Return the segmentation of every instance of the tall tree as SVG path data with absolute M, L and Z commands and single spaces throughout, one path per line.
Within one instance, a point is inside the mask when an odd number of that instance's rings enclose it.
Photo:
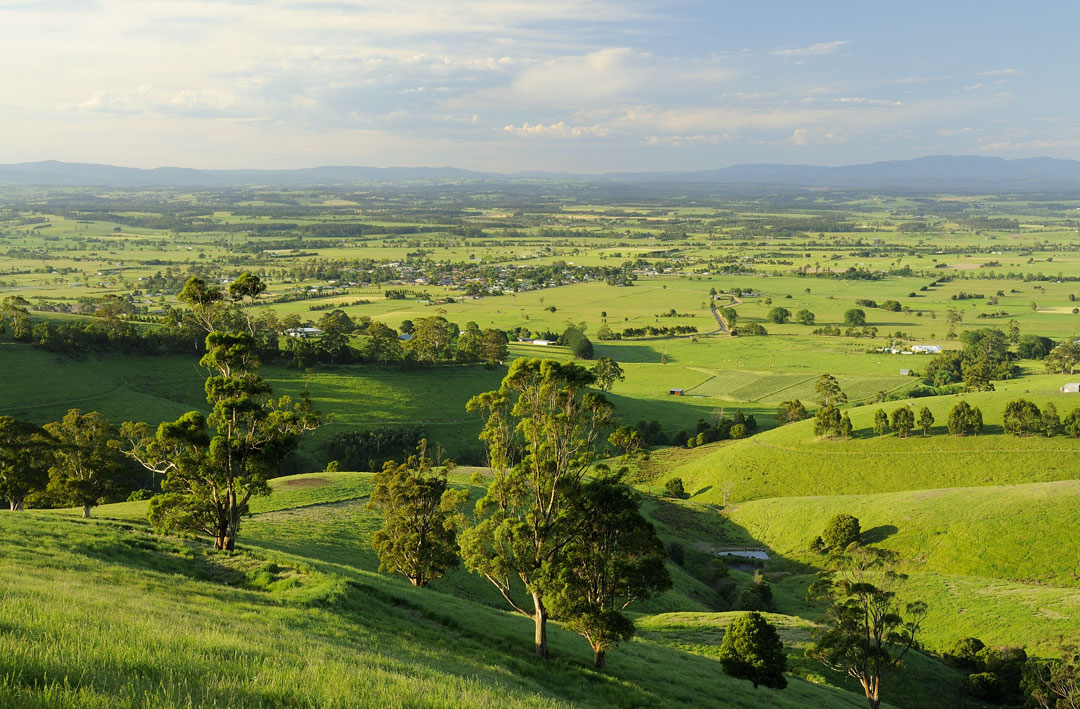
M 805 407 L 799 399 L 793 399 L 793 400 L 781 402 L 778 406 L 777 413 L 777 419 L 780 424 L 784 425 L 806 419 L 808 415 Z
M 594 666 L 598 669 L 604 668 L 606 652 L 619 642 L 631 638 L 634 632 L 633 622 L 621 612 L 634 602 L 646 599 L 671 587 L 671 580 L 664 563 L 667 556 L 653 526 L 639 513 L 640 500 L 635 491 L 615 480 L 601 479 L 584 485 L 577 497 L 574 511 L 576 532 L 563 551 L 564 561 L 559 564 L 548 595 L 550 608 L 566 627 L 586 638 L 594 652 Z
M 922 432 L 923 437 L 929 436 L 935 419 L 928 407 L 922 407 L 918 418 L 917 423 Z
M 190 277 L 177 297 L 178 301 L 190 307 L 189 313 L 192 320 L 199 326 L 208 332 L 215 330 L 219 324 L 225 304 L 224 295 L 220 290 L 209 285 L 200 277 Z
M 817 380 L 815 384 L 815 390 L 819 397 L 819 403 L 823 406 L 838 406 L 847 402 L 847 396 L 842 390 L 836 378 L 830 374 L 822 374 Z
M 18 420 L 8 416 L 0 416 L 0 494 L 8 503 L 11 510 L 22 510 L 25 498 L 32 493 L 44 490 L 48 482 L 49 469 L 53 462 L 53 449 L 55 441 L 45 430 L 33 423 Z
M 197 412 L 189 412 L 174 422 L 162 422 L 154 436 L 148 436 L 146 424 L 126 422 L 121 430 L 127 442 L 125 452 L 149 470 L 166 475 L 162 487 L 165 493 L 151 500 L 151 521 L 157 529 L 173 529 L 210 534 L 218 549 L 233 550 L 242 517 L 247 514 L 250 498 L 270 494 L 268 480 L 276 473 L 280 461 L 296 448 L 303 436 L 316 428 L 322 420 L 307 398 L 295 405 L 287 395 L 275 401 L 270 388 L 258 374 L 258 362 L 253 353 L 254 340 L 249 333 L 210 333 L 206 339 L 207 352 L 200 363 L 210 371 L 205 388 L 212 413 L 207 419 Z
M 775 628 L 756 610 L 741 615 L 729 624 L 725 632 L 718 656 L 724 672 L 730 676 L 751 681 L 755 689 L 760 685 L 781 690 L 788 685 L 783 673 L 788 669 L 782 642 Z
M 508 338 L 506 334 L 503 330 L 489 328 L 482 330 L 481 337 L 481 357 L 489 367 L 497 364 L 501 364 L 509 358 Z
M 564 559 L 563 549 L 575 537 L 576 527 L 572 504 L 576 490 L 595 457 L 597 443 L 614 420 L 614 410 L 604 397 L 590 390 L 596 377 L 581 366 L 549 360 L 519 359 L 513 362 L 499 389 L 475 396 L 467 403 L 467 411 L 484 413 L 486 420 L 481 436 L 494 477 L 485 496 L 477 503 L 476 524 L 461 535 L 462 556 L 468 569 L 487 578 L 515 610 L 534 620 L 536 655 L 548 657 L 546 625 L 550 613 L 545 602 L 548 585 Z M 531 611 L 514 597 L 514 580 L 521 581 L 532 600 Z
M 1034 403 L 1021 398 L 1008 403 L 1005 409 L 1003 417 L 1003 427 L 1005 431 L 1021 437 L 1033 434 L 1042 428 L 1042 413 Z
M 1080 362 L 1080 344 L 1070 341 L 1057 346 L 1049 353 L 1045 359 L 1045 366 L 1050 373 L 1074 374 L 1077 366 Z
M 915 643 L 927 610 L 925 603 L 918 601 L 902 606 L 896 596 L 896 588 L 907 578 L 895 570 L 896 553 L 865 546 L 856 546 L 845 553 L 833 557 L 830 570 L 821 573 L 817 582 L 810 588 L 811 596 L 826 601 L 829 605 L 807 653 L 835 671 L 844 673 L 858 681 L 862 687 L 871 709 L 878 709 L 881 703 L 883 678 L 899 667 Z
M 914 414 L 909 406 L 901 406 L 893 411 L 890 422 L 891 428 L 897 432 L 897 437 L 902 438 L 906 438 L 912 429 L 914 428 L 915 420 Z
M 116 488 L 117 479 L 122 469 L 123 460 L 116 428 L 99 412 L 82 413 L 79 409 L 72 409 L 58 422 L 46 424 L 45 430 L 57 442 L 47 490 L 63 502 L 82 507 L 84 519 L 90 517 L 92 507 L 103 503 Z
M 247 330 L 252 336 L 256 336 L 256 321 L 251 314 L 251 308 L 268 287 L 259 277 L 248 272 L 244 272 L 228 285 L 228 292 L 230 299 L 241 307 Z
M 1041 412 L 1041 419 L 1042 427 L 1047 437 L 1051 437 L 1057 434 L 1061 426 L 1061 421 L 1055 406 L 1052 402 L 1048 402 L 1044 406 Z
M 596 378 L 597 383 L 603 391 L 611 391 L 616 381 L 625 381 L 625 375 L 618 362 L 609 357 L 604 356 L 597 359 L 590 371 Z
M 427 454 L 427 440 L 422 440 L 416 455 L 410 457 L 401 465 L 389 460 L 374 478 L 375 486 L 370 497 L 370 504 L 384 514 L 384 526 L 373 536 L 372 545 L 380 557 L 380 571 L 403 574 L 415 586 L 424 587 L 458 563 L 457 538 L 458 515 L 468 498 L 468 491 L 449 488 L 446 475 L 453 463 L 433 460 Z
M 875 412 L 874 423 L 874 433 L 879 436 L 883 436 L 889 432 L 889 419 L 887 414 L 883 409 L 879 409 Z

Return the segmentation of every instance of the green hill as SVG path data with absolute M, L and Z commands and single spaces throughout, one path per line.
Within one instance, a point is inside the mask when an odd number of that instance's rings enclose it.
M 428 589 L 414 589 L 403 579 L 378 574 L 368 539 L 380 521 L 366 506 L 370 474 L 322 473 L 275 480 L 273 496 L 259 501 L 241 528 L 241 550 L 230 554 L 208 552 L 205 543 L 152 535 L 142 520 L 146 502 L 98 507 L 95 519 L 81 520 L 70 509 L 5 515 L 0 538 L 0 704 L 34 707 L 481 706 L 593 706 L 858 707 L 866 704 L 851 682 L 833 688 L 800 659 L 785 691 L 758 689 L 724 675 L 711 653 L 671 642 L 689 613 L 714 627 L 731 614 L 712 614 L 690 595 L 707 592 L 695 578 L 675 567 L 676 589 L 641 619 L 642 634 L 610 654 L 606 672 L 594 672 L 587 643 L 555 626 L 550 632 L 554 659 L 543 664 L 533 659 L 529 621 L 507 612 L 485 582 L 458 569 Z M 954 676 L 937 661 L 919 656 L 896 706 L 917 707 L 913 686 L 927 683 L 929 671 L 955 689 Z M 790 618 L 786 624 L 805 629 L 806 622 Z
M 977 437 L 949 436 L 946 426 L 949 411 L 960 399 L 959 395 L 934 397 L 848 408 L 855 435 L 850 440 L 823 440 L 814 435 L 812 419 L 773 429 L 740 441 L 727 441 L 686 452 L 673 449 L 656 454 L 646 469 L 660 487 L 669 477 L 680 477 L 697 502 L 722 502 L 777 497 L 869 493 L 1064 480 L 1076 477 L 1075 455 L 1080 452 L 1080 441 L 1063 436 L 1018 438 L 1001 432 L 1001 415 L 1008 402 L 1023 396 L 1041 406 L 1052 400 L 1062 416 L 1080 404 L 1080 397 L 1057 392 L 1061 377 L 1038 376 L 1000 384 L 999 391 L 964 395 L 964 399 L 982 410 L 985 426 L 984 434 Z M 917 430 L 906 440 L 893 435 L 877 436 L 872 432 L 874 413 L 881 408 L 888 413 L 907 403 L 917 412 L 927 406 L 936 418 L 931 437 L 924 439 Z

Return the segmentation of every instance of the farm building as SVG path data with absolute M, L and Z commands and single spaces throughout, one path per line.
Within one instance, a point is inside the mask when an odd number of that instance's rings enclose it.
M 546 346 L 552 345 L 554 341 L 541 339 L 531 340 L 531 344 L 535 345 Z
M 911 372 L 911 370 L 909 369 L 903 368 L 899 370 L 899 374 L 902 376 L 910 376 Z
M 940 354 L 942 351 L 942 347 L 935 345 L 913 345 L 910 350 L 915 353 L 926 354 Z
M 322 334 L 322 330 L 315 327 L 299 327 L 286 330 L 286 335 L 291 337 L 304 339 L 316 337 Z
M 1064 393 L 1080 393 L 1080 383 L 1067 383 L 1061 387 L 1060 391 Z
M 681 388 L 674 388 L 669 390 L 669 394 L 671 395 L 678 396 L 683 396 L 684 390 Z

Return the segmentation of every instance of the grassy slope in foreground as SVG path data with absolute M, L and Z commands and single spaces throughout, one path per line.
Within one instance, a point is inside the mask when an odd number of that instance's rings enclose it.
M 1052 400 L 1062 416 L 1080 404 L 1078 396 L 1059 393 L 1054 388 L 1061 378 L 1040 376 L 1001 384 L 1000 391 L 965 395 L 966 401 L 981 408 L 986 426 L 984 435 L 963 437 L 949 436 L 945 425 L 951 408 L 961 399 L 957 396 L 932 397 L 848 409 L 856 434 L 851 440 L 822 440 L 813 435 L 813 420 L 791 424 L 738 441 L 716 444 L 695 450 L 693 456 L 681 451 L 656 454 L 650 467 L 661 471 L 656 478 L 657 490 L 669 477 L 680 477 L 697 502 L 722 502 L 726 490 L 729 501 L 774 497 L 851 494 L 983 485 L 997 485 L 1069 479 L 1077 477 L 1076 456 L 1080 451 L 1080 441 L 1060 435 L 1019 438 L 1001 432 L 1001 414 L 1008 402 L 1022 396 L 1041 406 Z M 909 402 L 917 414 L 925 405 L 936 417 L 932 436 L 924 438 L 916 431 L 906 440 L 893 435 L 875 436 L 872 431 L 874 413 L 880 408 L 888 413 Z M 672 465 L 664 463 L 668 455 L 673 456 Z
M 49 707 L 426 706 L 595 706 L 860 707 L 865 703 L 858 695 L 793 679 L 787 691 L 753 690 L 749 684 L 724 676 L 715 661 L 644 639 L 633 640 L 610 655 L 608 672 L 597 674 L 590 667 L 591 654 L 583 640 L 554 626 L 550 631 L 554 660 L 540 664 L 531 655 L 529 621 L 502 610 L 452 595 L 453 583 L 413 590 L 404 580 L 375 574 L 365 542 L 372 525 L 319 524 L 319 513 L 352 505 L 357 517 L 330 515 L 333 520 L 362 522 L 367 477 L 340 473 L 325 476 L 326 486 L 275 482 L 283 496 L 269 499 L 247 526 L 246 550 L 233 554 L 205 554 L 203 546 L 150 535 L 141 524 L 105 517 L 136 519 L 144 502 L 101 507 L 98 519 L 83 521 L 62 513 L 34 512 L 3 516 L 0 531 L 0 704 Z

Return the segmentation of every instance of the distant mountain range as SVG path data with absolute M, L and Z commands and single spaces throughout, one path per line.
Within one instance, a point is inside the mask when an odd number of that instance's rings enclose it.
M 172 167 L 145 169 L 95 164 L 49 161 L 0 165 L 0 183 L 29 186 L 200 187 L 234 187 L 259 185 L 289 187 L 373 183 L 491 181 L 534 179 L 569 179 L 588 182 L 679 183 L 873 189 L 1030 191 L 1080 189 L 1080 161 L 1041 157 L 1011 160 L 978 156 L 931 156 L 911 160 L 879 162 L 836 167 L 774 164 L 744 164 L 710 170 L 679 172 L 629 172 L 592 175 L 534 172 L 506 174 L 479 172 L 450 167 L 388 167 L 332 166 L 287 170 L 202 170 Z

